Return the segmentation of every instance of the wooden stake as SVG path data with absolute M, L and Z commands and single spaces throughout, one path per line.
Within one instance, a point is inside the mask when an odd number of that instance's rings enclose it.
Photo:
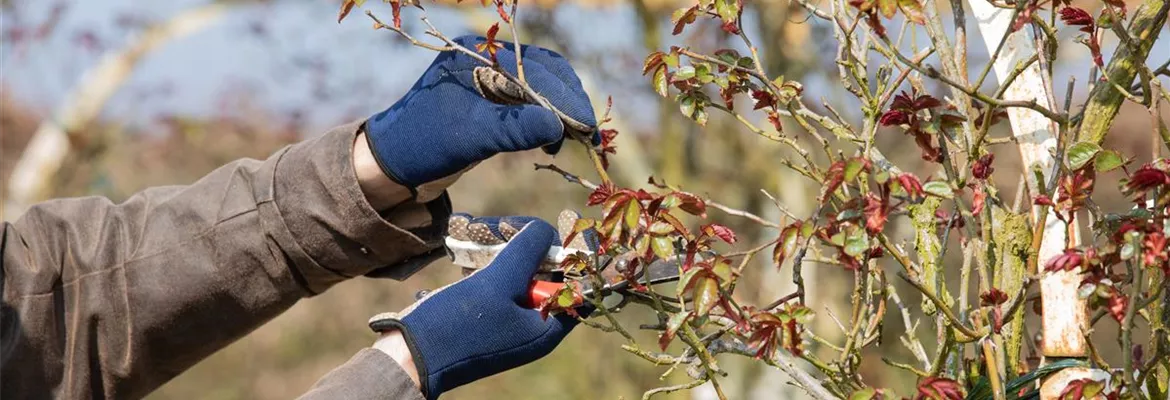
M 1079 284 L 1079 271 L 1057 273 L 1042 273 L 1040 282 L 1043 316 L 1041 349 L 1044 357 L 1085 357 L 1088 348 L 1083 331 L 1088 322 L 1086 303 L 1076 295 Z M 1010 108 L 1007 113 L 1022 156 L 1029 193 L 1034 196 L 1043 192 L 1039 189 L 1051 179 L 1057 161 L 1051 154 L 1058 150 L 1057 127 L 1052 121 L 1035 111 L 1022 108 Z M 1039 64 L 1033 63 L 1019 75 L 1005 93 L 1005 101 L 1034 101 L 1052 110 L 1056 110 L 1056 100 Z M 994 53 L 1005 33 L 1012 23 L 1013 11 L 995 7 L 989 1 L 969 0 L 968 4 L 978 25 L 978 30 L 988 48 L 988 54 Z M 1045 227 L 1037 262 L 1041 270 L 1048 260 L 1062 253 L 1065 248 L 1075 246 L 1080 242 L 1075 229 L 1069 229 L 1049 211 L 1043 216 L 1039 207 L 1033 207 L 1033 221 L 1043 221 Z M 1033 34 L 1027 29 L 1022 29 L 1008 36 L 993 67 L 997 76 L 1003 78 L 1016 68 L 1018 63 L 1031 57 L 1035 50 Z M 1042 391 L 1042 400 L 1055 399 L 1063 387 L 1062 381 L 1047 380 Z M 1064 378 L 1077 379 L 1090 376 L 1088 370 L 1063 373 Z M 1040 177 L 1033 173 L 1033 168 L 1041 171 Z

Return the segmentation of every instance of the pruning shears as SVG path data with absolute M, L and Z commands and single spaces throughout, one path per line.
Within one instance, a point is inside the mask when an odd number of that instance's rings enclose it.
M 631 273 L 627 269 L 631 263 L 624 257 L 599 256 L 600 274 L 606 284 L 600 287 L 594 287 L 593 283 L 586 279 L 573 279 L 559 269 L 562 262 L 573 253 L 589 257 L 593 255 L 592 251 L 558 246 L 554 246 L 549 249 L 539 273 L 529 286 L 529 300 L 532 308 L 542 304 L 550 298 L 559 294 L 566 285 L 576 285 L 575 295 L 579 301 L 586 297 L 593 297 L 597 291 L 606 297 L 630 286 L 632 280 L 648 286 L 679 280 L 680 276 L 679 260 L 659 260 L 647 266 L 636 265 Z M 487 245 L 449 236 L 444 240 L 452 262 L 470 272 L 481 269 L 490 264 L 507 243 Z M 628 274 L 633 279 L 625 279 Z

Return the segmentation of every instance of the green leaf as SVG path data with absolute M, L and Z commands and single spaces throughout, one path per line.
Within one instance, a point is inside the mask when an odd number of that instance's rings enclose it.
M 624 216 L 626 227 L 630 232 L 635 232 L 640 222 L 641 210 L 641 206 L 640 202 L 636 200 L 631 200 L 626 206 Z
M 732 49 L 722 49 L 715 52 L 716 57 L 725 63 L 735 65 L 741 58 L 739 54 L 736 50 Z
M 676 24 L 683 20 L 683 18 L 686 18 L 690 12 L 691 7 L 685 7 L 676 9 L 672 13 L 671 20 L 672 24 Z
M 667 331 L 672 333 L 677 331 L 682 325 L 691 315 L 690 313 L 678 313 L 670 317 L 668 321 L 667 326 Z
M 1151 394 L 1147 397 L 1152 399 L 1161 398 L 1166 398 L 1170 389 L 1170 378 L 1166 377 L 1170 371 L 1161 372 L 1156 369 L 1150 373 L 1147 373 L 1147 378 L 1145 384 L 1145 386 L 1150 393 Z
M 1123 157 L 1115 151 L 1111 150 L 1103 150 L 1099 152 L 1094 160 L 1094 167 L 1097 172 L 1107 172 L 1118 168 L 1125 164 Z
M 594 229 L 598 222 L 592 219 L 580 218 L 574 222 L 573 226 L 566 236 L 561 240 L 566 244 L 572 242 L 577 235 L 590 229 Z
M 802 306 L 791 310 L 790 314 L 795 321 L 799 324 L 806 324 L 812 320 L 815 315 L 815 313 L 809 308 Z
M 666 97 L 668 93 L 667 66 L 660 66 L 654 73 L 652 77 L 652 85 L 656 93 L 657 93 L 661 96 Z
M 679 205 L 679 200 L 677 196 L 668 196 L 660 203 L 659 210 L 669 210 Z
M 722 89 L 727 89 L 730 83 L 728 77 L 723 75 L 715 75 L 713 79 L 715 84 Z
M 709 64 L 704 63 L 695 64 L 695 76 L 700 83 L 711 83 L 715 77 L 711 73 Z
M 738 4 L 736 0 L 716 0 L 715 5 L 716 11 L 724 23 L 734 23 L 738 17 L 739 9 Z
M 847 161 L 845 167 L 844 175 L 844 179 L 846 182 L 853 181 L 858 175 L 861 171 L 864 166 L 864 162 L 860 159 L 854 158 Z
M 619 231 L 620 221 L 623 214 L 621 208 L 632 199 L 626 195 L 618 195 L 610 198 L 605 204 L 603 214 L 604 215 L 600 230 L 608 234 Z
M 1103 391 L 1105 387 L 1103 382 L 1099 381 L 1093 381 L 1084 385 L 1083 399 L 1094 399 L 1098 398 L 1098 395 Z
M 1086 362 L 1074 359 L 1063 359 L 1047 364 L 1043 365 L 1032 371 L 1009 381 L 1005 391 L 1008 395 L 1008 400 L 1015 400 L 1014 394 L 1018 393 L 1020 389 L 1033 383 L 1051 374 L 1066 368 L 1075 367 L 1088 367 Z M 967 400 L 974 400 L 969 395 Z
M 845 253 L 854 257 L 858 257 L 865 253 L 870 248 L 867 235 L 861 230 L 855 230 L 852 235 L 851 235 L 846 239 L 844 249 Z
M 845 232 L 838 232 L 830 237 L 829 242 L 834 245 L 842 247 L 846 245 L 846 240 L 847 238 Z
M 693 118 L 696 123 L 701 126 L 705 126 L 708 120 L 709 115 L 705 109 L 705 108 L 701 107 L 697 107 L 692 118 Z
M 788 81 L 779 86 L 781 90 L 777 94 L 779 103 L 787 103 L 799 96 L 803 89 L 803 85 L 796 81 Z
M 681 312 L 671 316 L 667 323 L 666 329 L 659 339 L 660 349 L 665 350 L 677 332 L 687 320 L 691 317 L 692 313 L 681 313 Z
M 677 217 L 672 214 L 668 213 L 660 213 L 658 217 L 674 226 L 675 230 L 681 234 L 685 238 L 690 238 L 690 234 L 686 227 Z
M 1102 12 L 1099 17 L 1095 21 L 1098 27 L 1107 30 L 1112 29 L 1112 25 L 1114 24 L 1114 18 L 1112 17 L 1112 13 Z M 1086 395 L 1085 399 L 1092 398 Z
M 557 305 L 562 308 L 566 308 L 571 307 L 576 303 L 576 299 L 572 290 L 568 290 L 566 285 L 566 289 L 560 291 L 557 297 Z
M 730 260 L 720 257 L 713 265 L 711 271 L 718 279 L 722 284 L 730 283 L 733 276 L 733 273 Z
M 643 255 L 646 254 L 650 247 L 651 237 L 650 235 L 640 235 L 635 242 L 634 252 L 639 255 Z
M 791 225 L 782 230 L 779 237 L 776 245 L 773 251 L 773 260 L 779 267 L 789 255 L 794 254 L 798 241 L 800 227 Z
M 885 184 L 891 177 L 890 173 L 886 170 L 879 170 L 881 171 L 874 175 L 875 182 L 879 184 Z
M 696 276 L 707 273 L 701 268 L 691 268 L 691 269 L 682 274 L 677 284 L 676 292 L 681 298 L 691 285 Z
M 675 253 L 673 242 L 670 237 L 662 236 L 657 236 L 650 239 L 651 246 L 655 255 L 661 259 L 669 259 L 673 257 Z
M 1077 170 L 1081 168 L 1094 158 L 1101 149 L 1097 144 L 1090 142 L 1080 142 L 1073 145 L 1068 149 L 1066 159 L 1066 164 L 1070 170 Z
M 620 218 L 614 218 L 612 223 L 608 225 L 604 225 L 602 230 L 605 236 L 611 238 L 617 239 L 617 238 L 621 237 L 622 228 L 623 224 L 619 223 Z M 615 212 L 615 214 L 620 214 L 619 212 Z
M 583 232 L 596 226 L 596 221 L 592 219 L 586 218 L 578 218 L 574 223 L 573 232 L 578 233 Z
M 850 395 L 848 400 L 868 400 L 873 399 L 876 394 L 876 390 L 873 388 L 864 388 L 854 392 Z
M 968 400 L 993 400 L 994 398 L 990 386 L 990 382 L 986 376 L 979 376 L 969 391 L 965 399 Z
M 939 181 L 932 181 L 923 185 L 923 190 L 927 193 L 939 197 L 949 199 L 953 198 L 953 191 L 949 185 L 945 182 Z
M 686 80 L 692 78 L 696 75 L 696 70 L 694 66 L 689 65 L 685 66 L 679 67 L 676 71 L 674 75 L 673 80 L 678 81 Z
M 705 274 L 699 278 L 695 284 L 692 292 L 694 308 L 697 315 L 707 315 L 719 299 L 719 290 L 718 283 L 714 278 Z
M 690 96 L 683 96 L 679 102 L 680 110 L 685 117 L 691 118 L 695 113 L 696 106 L 696 102 L 694 98 Z
M 920 25 L 924 25 L 926 20 L 921 5 L 918 0 L 898 0 L 898 5 L 904 15 L 911 21 Z
M 680 64 L 679 63 L 679 56 L 676 52 L 672 52 L 662 57 L 662 62 L 670 68 L 678 68 Z
M 808 238 L 812 236 L 815 232 L 815 225 L 807 220 L 802 223 L 801 227 L 800 236 L 804 238 Z
M 675 231 L 675 227 L 669 223 L 662 221 L 656 221 L 649 227 L 649 232 L 655 235 L 667 235 Z
M 941 121 L 938 119 L 934 119 L 924 122 L 920 122 L 918 126 L 919 130 L 933 136 L 938 134 L 941 129 Z

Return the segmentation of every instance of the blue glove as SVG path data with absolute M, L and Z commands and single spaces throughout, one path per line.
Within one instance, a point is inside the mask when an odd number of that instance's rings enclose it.
M 550 353 L 579 322 L 567 314 L 555 314 L 543 320 L 539 312 L 526 305 L 529 284 L 551 246 L 559 244 L 558 234 L 548 222 L 530 217 L 476 218 L 470 221 L 473 225 L 486 224 L 494 235 L 503 227 L 521 227 L 490 265 L 460 281 L 432 292 L 401 313 L 382 314 L 370 319 L 370 328 L 379 332 L 396 329 L 402 332 L 414 359 L 425 396 L 433 400 L 443 393 L 457 387 L 534 361 Z M 584 317 L 590 310 L 580 310 Z
M 399 101 L 388 109 L 369 118 L 365 127 L 372 151 L 384 171 L 389 177 L 413 190 L 419 186 L 457 173 L 498 153 L 520 151 L 543 147 L 549 154 L 555 154 L 563 141 L 565 128 L 555 113 L 536 104 L 509 104 L 488 92 L 497 102 L 489 101 L 482 90 L 483 82 L 477 83 L 475 68 L 485 68 L 482 63 L 465 54 L 455 51 L 447 51 L 439 54 L 423 75 Z M 590 101 L 569 63 L 557 53 L 540 47 L 522 46 L 526 79 L 530 87 L 571 118 L 590 126 L 597 126 Z M 511 43 L 501 42 L 505 48 L 497 50 L 497 61 L 506 70 L 516 77 L 515 54 Z M 476 44 L 484 42 L 482 37 L 462 36 L 454 41 L 473 51 Z M 596 146 L 601 140 L 595 129 L 592 138 Z

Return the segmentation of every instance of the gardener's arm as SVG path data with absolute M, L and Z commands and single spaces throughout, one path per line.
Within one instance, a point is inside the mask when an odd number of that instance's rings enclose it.
M 381 335 L 372 348 L 362 349 L 347 362 L 324 376 L 307 392 L 298 400 L 367 399 L 408 400 L 423 400 L 418 371 L 409 348 L 402 333 L 396 329 Z
M 433 222 L 447 219 L 445 197 L 424 205 L 411 200 L 407 188 L 393 183 L 376 167 L 369 168 L 370 153 L 353 152 L 367 147 L 357 122 L 333 130 L 317 138 L 288 147 L 264 161 L 240 160 L 220 168 L 191 185 L 145 189 L 120 205 L 98 197 L 56 200 L 36 205 L 16 222 L 3 225 L 3 398 L 85 397 L 138 398 L 285 310 L 300 298 L 321 292 L 337 282 L 429 254 L 437 245 L 439 228 Z
M 32 207 L 25 215 L 0 231 L 0 292 L 3 299 L 0 397 L 142 397 L 200 360 L 258 327 L 304 297 L 314 295 L 345 279 L 361 275 L 403 277 L 435 254 L 450 206 L 443 190 L 463 172 L 497 153 L 542 148 L 554 153 L 563 139 L 563 126 L 553 112 L 530 104 L 499 104 L 486 100 L 474 75 L 476 64 L 468 55 L 442 52 L 416 85 L 393 106 L 365 121 L 337 128 L 320 137 L 285 148 L 264 161 L 237 160 L 186 186 L 151 188 L 115 205 L 103 197 L 53 200 Z M 535 47 L 524 50 L 530 85 L 576 120 L 593 124 L 592 110 L 572 70 L 560 55 Z M 371 386 L 408 381 L 408 362 L 387 363 L 389 352 L 365 353 L 379 356 L 350 364 L 368 375 L 388 380 Z M 515 55 L 509 50 L 498 51 L 501 65 L 515 65 Z M 477 38 L 461 38 L 460 41 L 473 48 Z M 391 373 L 370 375 L 371 368 Z

